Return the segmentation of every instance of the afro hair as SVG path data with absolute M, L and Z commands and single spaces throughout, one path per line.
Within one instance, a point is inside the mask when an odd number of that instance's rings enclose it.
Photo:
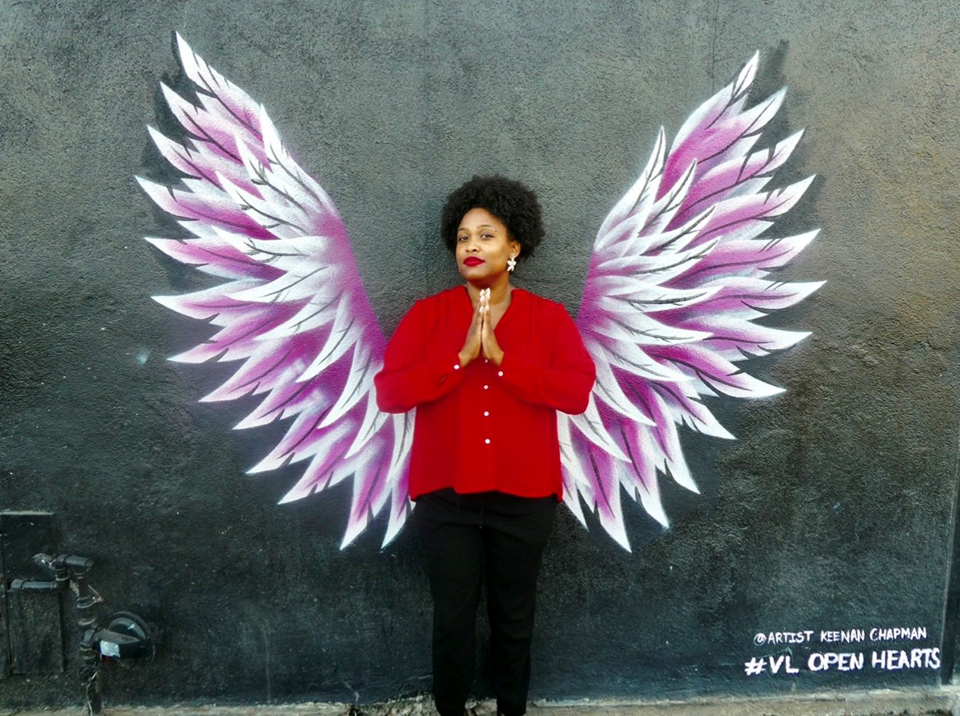
M 519 181 L 512 180 L 499 175 L 481 177 L 476 176 L 455 190 L 447 198 L 441 214 L 441 236 L 448 249 L 455 252 L 457 235 L 461 219 L 466 213 L 475 208 L 483 208 L 495 216 L 506 225 L 510 238 L 520 243 L 519 259 L 531 256 L 544 237 L 540 205 L 535 193 Z

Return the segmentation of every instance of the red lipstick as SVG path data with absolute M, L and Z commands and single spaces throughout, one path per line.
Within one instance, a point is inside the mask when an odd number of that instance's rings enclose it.
M 463 262 L 464 265 L 469 266 L 476 266 L 486 262 L 477 257 L 467 257 Z

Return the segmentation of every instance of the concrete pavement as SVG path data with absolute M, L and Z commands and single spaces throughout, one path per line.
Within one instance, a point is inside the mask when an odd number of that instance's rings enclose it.
M 639 702 L 535 702 L 528 712 L 529 716 L 910 716 L 944 715 L 960 716 L 960 687 L 951 686 L 935 690 L 871 691 L 743 699 L 721 698 L 689 701 Z M 309 703 L 278 705 L 229 706 L 208 705 L 177 705 L 166 707 L 106 707 L 103 716 L 436 716 L 429 699 L 419 698 L 355 707 L 349 704 Z M 0 707 L 0 716 L 83 716 L 86 712 L 81 708 L 50 710 L 25 710 Z M 495 703 L 485 700 L 473 708 L 477 716 L 496 716 Z

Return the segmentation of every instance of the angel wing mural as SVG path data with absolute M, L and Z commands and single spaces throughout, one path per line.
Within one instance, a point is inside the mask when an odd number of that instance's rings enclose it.
M 783 102 L 784 90 L 749 108 L 745 104 L 759 62 L 756 54 L 734 80 L 690 115 L 668 149 L 662 128 L 642 176 L 608 214 L 596 236 L 577 323 L 597 367 L 597 382 L 586 414 L 558 417 L 566 504 L 585 526 L 584 505 L 623 548 L 630 549 L 623 520 L 622 493 L 638 501 L 657 522 L 669 524 L 657 488 L 662 475 L 693 491 L 697 490 L 680 445 L 680 426 L 719 438 L 732 438 L 702 401 L 702 396 L 763 397 L 782 391 L 745 373 L 738 363 L 792 346 L 808 334 L 760 326 L 755 319 L 803 300 L 821 283 L 782 283 L 768 277 L 769 271 L 784 266 L 816 236 L 816 231 L 790 237 L 767 236 L 776 219 L 797 203 L 814 177 L 779 189 L 767 187 L 800 140 L 802 131 L 767 148 L 756 148 L 762 133 Z M 146 194 L 190 234 L 182 239 L 147 238 L 154 246 L 177 261 L 222 280 L 213 287 L 186 295 L 154 297 L 177 313 L 210 323 L 219 330 L 208 340 L 172 359 L 185 363 L 231 362 L 237 370 L 203 401 L 227 401 L 254 394 L 261 402 L 235 428 L 246 429 L 282 420 L 288 427 L 277 445 L 250 471 L 256 473 L 301 463 L 304 473 L 282 501 L 298 500 L 352 478 L 352 503 L 341 548 L 349 545 L 382 511 L 389 513 L 384 545 L 397 536 L 408 514 L 407 471 L 414 415 L 387 415 L 376 409 L 372 377 L 379 371 L 386 342 L 365 293 L 344 224 L 326 191 L 291 158 L 263 107 L 205 63 L 178 34 L 179 59 L 196 95 L 196 105 L 163 85 L 163 95 L 186 134 L 180 142 L 148 128 L 159 151 L 183 176 L 180 185 L 169 186 L 137 177 Z

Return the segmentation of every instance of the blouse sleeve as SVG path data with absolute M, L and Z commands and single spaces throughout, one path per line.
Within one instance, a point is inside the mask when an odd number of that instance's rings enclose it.
M 586 410 L 596 374 L 595 365 L 585 347 L 574 322 L 562 307 L 556 305 L 553 320 L 553 336 L 551 358 L 547 365 L 536 364 L 505 352 L 500 366 L 499 375 L 506 388 L 518 398 L 530 403 L 550 407 L 568 414 L 580 414 Z
M 386 412 L 397 413 L 405 412 L 421 404 L 436 400 L 455 389 L 463 380 L 458 354 L 454 352 L 449 355 L 431 356 L 424 352 L 431 343 L 425 305 L 418 301 L 401 321 L 385 350 L 383 368 L 374 378 L 378 408 Z

